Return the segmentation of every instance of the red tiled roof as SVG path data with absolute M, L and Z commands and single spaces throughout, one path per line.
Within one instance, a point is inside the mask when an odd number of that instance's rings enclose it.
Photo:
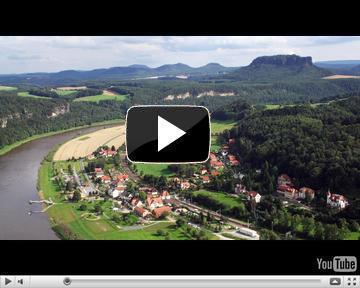
M 126 187 L 127 186 L 118 186 L 114 189 L 116 190 L 119 191 L 123 191 L 121 192 L 125 191 Z
M 255 196 L 259 193 L 255 191 L 248 191 L 250 192 L 245 193 L 251 197 L 257 197 Z
M 209 176 L 202 176 L 203 181 L 209 181 L 210 180 Z
M 223 163 L 221 161 L 213 160 L 209 162 L 211 163 L 210 164 L 213 166 L 223 166 Z
M 217 171 L 211 171 L 211 175 L 214 176 L 218 176 L 219 174 L 219 172 Z
M 163 192 L 162 190 L 161 196 L 165 197 L 170 195 L 168 191 L 164 190 Z
M 286 174 L 282 174 L 277 178 L 284 179 L 289 181 L 292 179 Z
M 142 215 L 141 216 L 145 213 L 145 209 L 144 209 L 140 207 L 136 207 L 135 206 L 134 211 L 138 213 L 138 215 Z
M 111 180 L 110 176 L 106 175 L 105 175 L 100 178 L 105 181 L 107 180 Z
M 153 212 L 153 216 L 154 214 L 155 218 L 159 218 L 160 216 L 166 212 L 171 212 L 171 208 L 168 206 L 162 206 L 162 207 L 154 209 Z

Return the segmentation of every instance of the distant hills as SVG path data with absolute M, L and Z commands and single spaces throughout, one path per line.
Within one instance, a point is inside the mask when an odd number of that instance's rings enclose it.
M 54 73 L 33 73 L 6 75 L 0 75 L 0 84 L 6 85 L 17 84 L 31 84 L 47 86 L 56 86 L 74 84 L 85 81 L 92 80 L 122 80 L 141 79 L 163 77 L 163 79 L 171 79 L 192 77 L 197 80 L 202 79 L 213 79 L 218 80 L 222 79 L 234 81 L 269 82 L 308 81 L 317 80 L 335 74 L 339 74 L 360 75 L 360 60 L 332 61 L 321 61 L 314 64 L 311 57 L 303 57 L 296 55 L 275 55 L 273 56 L 264 56 L 254 59 L 248 66 L 242 67 L 226 67 L 216 63 L 212 63 L 199 67 L 192 67 L 183 63 L 167 64 L 154 68 L 139 64 L 135 64 L 128 66 L 124 66 L 91 70 L 87 71 L 71 70 L 66 70 Z
M 225 67 L 217 63 L 210 63 L 204 66 L 194 68 L 185 64 L 179 63 L 175 64 L 167 64 L 155 68 L 151 68 L 145 65 L 136 64 L 128 66 L 107 68 L 108 69 L 96 69 L 88 71 L 66 70 L 54 73 L 31 73 L 7 75 L 0 75 L 0 83 L 11 83 L 34 84 L 43 85 L 58 85 L 72 81 L 99 80 L 122 80 L 152 77 L 174 77 L 182 75 L 191 76 L 200 76 L 226 74 L 239 68 L 237 67 Z
M 315 65 L 322 68 L 325 68 L 331 71 L 336 74 L 356 75 L 360 75 L 360 60 L 335 60 L 333 61 L 323 61 L 315 62 Z
M 297 55 L 276 55 L 274 56 L 264 56 L 254 59 L 250 65 L 238 69 L 228 74 L 226 77 L 238 80 L 249 81 L 274 81 L 297 80 L 303 80 L 318 79 L 333 74 L 332 72 L 326 69 L 315 66 L 312 61 L 312 57 L 301 57 Z

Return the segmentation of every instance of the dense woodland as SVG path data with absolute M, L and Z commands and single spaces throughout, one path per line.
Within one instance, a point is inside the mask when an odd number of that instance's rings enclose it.
M 275 189 L 275 173 L 286 173 L 295 178 L 298 186 L 307 186 L 325 191 L 330 190 L 342 193 L 351 197 L 359 192 L 360 182 L 360 97 L 353 96 L 343 100 L 315 106 L 306 105 L 261 111 L 253 111 L 242 119 L 237 127 L 223 134 L 223 141 L 229 137 L 235 138 L 236 142 L 233 152 L 239 155 L 244 165 L 247 165 L 249 169 L 264 169 L 264 164 L 268 162 L 267 173 L 268 188 L 270 192 Z
M 69 103 L 62 99 L 40 99 L 12 96 L 0 96 L 0 149 L 4 146 L 26 138 L 36 134 L 51 132 L 84 125 L 90 125 L 91 123 L 114 119 L 124 117 L 127 108 L 126 103 L 111 101 L 103 101 L 99 104 L 84 102 L 73 102 Z M 59 115 L 53 116 L 52 112 Z

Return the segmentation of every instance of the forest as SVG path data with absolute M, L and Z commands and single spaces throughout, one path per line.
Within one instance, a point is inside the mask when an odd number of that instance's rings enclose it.
M 238 126 L 221 135 L 222 139 L 235 138 L 235 144 L 232 152 L 240 156 L 242 164 L 250 169 L 264 169 L 264 164 L 267 163 L 266 173 L 270 182 L 268 186 L 270 191 L 275 189 L 275 173 L 285 173 L 295 178 L 298 186 L 306 186 L 325 191 L 329 190 L 347 195 L 348 197 L 359 196 L 360 178 L 360 96 L 354 96 L 326 104 L 312 105 L 302 105 L 270 110 L 254 110 L 238 122 Z
M 0 148 L 18 141 L 32 136 L 38 134 L 62 130 L 108 120 L 123 118 L 128 107 L 125 102 L 109 101 L 100 101 L 100 104 L 85 102 L 73 102 L 69 103 L 63 99 L 38 99 L 22 97 L 8 96 L 0 96 Z

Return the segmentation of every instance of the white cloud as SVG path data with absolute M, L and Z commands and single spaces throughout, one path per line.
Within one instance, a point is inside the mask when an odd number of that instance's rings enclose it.
M 36 72 L 40 71 L 49 72 L 71 69 L 84 70 L 134 64 L 144 64 L 152 67 L 170 63 L 182 62 L 194 66 L 200 66 L 214 61 L 227 66 L 240 66 L 247 65 L 255 58 L 263 55 L 286 54 L 297 54 L 303 56 L 313 56 L 314 60 L 360 59 L 360 37 L 328 36 L 255 36 L 121 36 L 99 36 L 95 37 L 89 36 L 38 36 L 34 37 L 22 36 L 11 37 L 4 36 L 0 38 L 0 73 L 13 73 Z

